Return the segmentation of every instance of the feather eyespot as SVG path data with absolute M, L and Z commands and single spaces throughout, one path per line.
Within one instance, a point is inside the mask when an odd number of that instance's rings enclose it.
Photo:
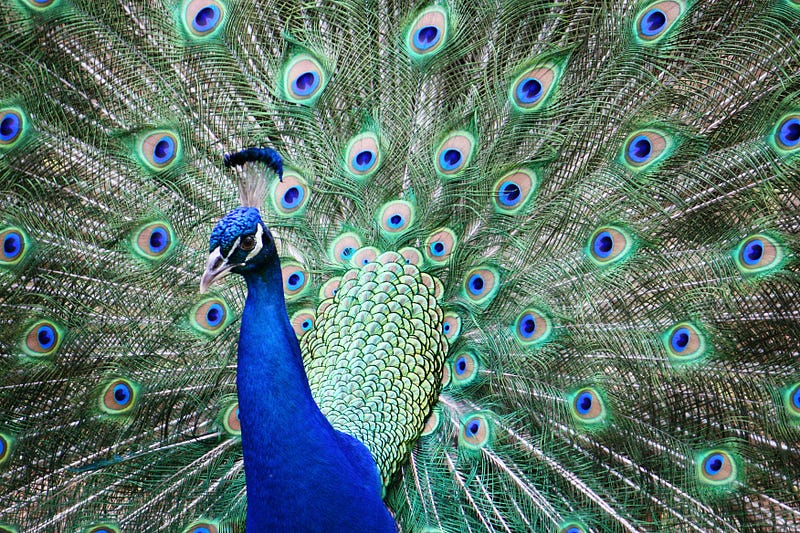
M 309 331 L 313 329 L 316 319 L 314 310 L 310 308 L 305 308 L 297 311 L 293 314 L 290 320 L 294 331 L 297 337 L 301 338 Z
M 224 409 L 222 417 L 224 431 L 233 436 L 237 436 L 241 435 L 241 426 L 239 418 L 239 403 L 235 402 Z
M 668 353 L 668 355 L 673 362 L 680 363 L 692 361 L 698 359 L 706 353 L 706 342 L 704 336 L 699 329 L 689 322 L 684 322 L 676 325 L 669 329 L 663 337 L 663 341 Z
M 191 315 L 190 313 L 192 327 L 199 332 L 208 335 L 215 335 L 231 322 L 232 318 L 228 305 L 224 300 L 216 297 L 212 297 L 203 300 L 193 308 Z
M 653 130 L 644 130 L 635 133 L 628 137 L 624 145 L 621 159 L 625 165 L 633 171 L 639 172 L 651 166 L 665 158 L 671 152 L 672 146 L 672 141 L 670 137 L 660 132 Z
M 703 483 L 711 485 L 722 486 L 730 485 L 736 480 L 737 474 L 737 464 L 733 457 L 729 452 L 719 449 L 715 449 L 699 454 L 697 460 L 699 480 Z
M 295 103 L 310 105 L 318 99 L 327 83 L 327 75 L 319 61 L 309 54 L 299 54 L 290 59 L 284 67 L 283 82 L 283 92 L 286 99 Z
M 608 226 L 602 227 L 595 231 L 590 239 L 588 247 L 588 253 L 593 262 L 601 266 L 617 262 L 626 258 L 630 253 L 632 249 L 632 241 L 624 230 L 617 227 Z
M 344 264 L 349 264 L 357 250 L 362 247 L 361 237 L 354 233 L 348 232 L 341 235 L 335 239 L 329 248 L 329 256 L 334 262 Z
M 379 213 L 381 232 L 388 237 L 392 237 L 401 234 L 410 228 L 414 221 L 415 217 L 415 210 L 411 203 L 401 200 L 396 200 L 384 204 Z
M 6 462 L 10 459 L 12 450 L 13 440 L 10 436 L 0 432 L 0 465 Z
M 471 133 L 464 131 L 457 131 L 448 135 L 439 147 L 436 153 L 435 162 L 435 167 L 438 174 L 444 179 L 449 179 L 461 173 L 468 165 L 471 159 L 475 142 L 475 138 Z
M 303 295 L 310 286 L 310 273 L 299 264 L 294 262 L 284 262 L 281 268 L 284 285 L 284 294 L 287 301 L 292 301 L 297 299 Z
M 537 185 L 536 175 L 532 171 L 525 169 L 520 169 L 506 174 L 497 181 L 494 185 L 493 201 L 497 211 L 502 213 L 513 214 L 517 213 L 524 209 L 529 202 L 535 192 Z
M 580 524 L 574 522 L 570 522 L 561 526 L 558 532 L 561 533 L 586 533 L 587 529 Z
M 346 167 L 350 174 L 359 179 L 362 179 L 372 174 L 379 168 L 381 161 L 381 153 L 378 136 L 371 132 L 366 132 L 358 135 L 349 141 L 345 154 Z
M 196 522 L 184 529 L 182 533 L 219 533 L 219 524 L 216 522 L 204 521 Z
M 8 148 L 12 146 L 21 139 L 26 125 L 26 121 L 22 111 L 16 108 L 5 108 L 0 110 L 0 148 Z
M 448 19 L 447 12 L 443 9 L 439 7 L 431 7 L 422 12 L 410 26 L 407 35 L 407 42 L 410 54 L 412 58 L 419 61 L 428 58 L 440 50 L 444 45 L 448 36 Z
M 164 258 L 172 252 L 174 248 L 175 240 L 174 232 L 169 224 L 164 221 L 160 221 L 150 223 L 133 232 L 132 237 L 133 249 L 139 257 L 149 260 L 156 260 Z
M 109 524 L 99 524 L 91 527 L 84 533 L 120 533 L 120 530 L 117 526 Z
M 282 180 L 273 181 L 271 198 L 271 202 L 275 210 L 280 214 L 286 216 L 295 216 L 300 214 L 307 204 L 310 194 L 310 190 L 305 180 L 300 175 L 293 171 L 287 171 L 284 175 Z
M 658 2 L 644 8 L 636 18 L 635 33 L 639 40 L 643 44 L 652 44 L 657 42 L 664 37 L 680 18 L 685 10 L 685 6 L 684 1 L 668 0 Z
M 773 270 L 781 265 L 784 255 L 783 250 L 779 244 L 769 236 L 762 234 L 757 234 L 746 238 L 739 245 L 735 255 L 736 264 L 740 271 L 746 275 L 764 273 Z
M 40 357 L 49 356 L 55 353 L 59 348 L 63 338 L 63 330 L 60 326 L 49 320 L 40 320 L 32 325 L 27 331 L 23 339 L 22 348 L 25 353 L 32 357 Z
M 439 407 L 434 407 L 428 417 L 425 421 L 421 435 L 422 437 L 428 436 L 433 434 L 437 431 L 441 424 L 441 416 Z
M 159 171 L 167 169 L 176 162 L 181 151 L 181 146 L 180 141 L 177 135 L 170 131 L 154 131 L 142 138 L 138 149 L 141 160 L 146 167 L 154 171 Z
M 381 252 L 376 247 L 364 247 L 357 250 L 352 256 L 350 262 L 354 267 L 362 267 L 367 265 L 376 261 Z
M 466 274 L 464 285 L 463 292 L 470 301 L 483 307 L 489 304 L 496 295 L 500 287 L 499 280 L 499 274 L 493 267 L 485 266 L 472 269 Z
M 456 354 L 452 360 L 452 365 L 451 374 L 453 383 L 463 386 L 471 384 L 478 378 L 480 369 L 480 361 L 476 354 L 467 351 L 463 351 Z
M 435 265 L 443 265 L 449 261 L 457 243 L 457 239 L 454 232 L 448 228 L 440 228 L 435 231 L 426 239 L 424 249 L 426 258 Z
M 459 443 L 467 449 L 479 450 L 487 446 L 490 442 L 493 436 L 493 427 L 487 414 L 477 413 L 467 416 L 462 419 L 459 435 Z
M 341 277 L 334 277 L 324 283 L 320 290 L 320 298 L 325 299 L 333 298 L 336 296 L 339 287 L 341 283 Z
M 0 249 L 0 266 L 9 266 L 19 264 L 26 255 L 28 248 L 28 240 L 26 235 L 21 229 L 14 227 L 8 227 L 0 231 L 0 241 L 2 244 L 2 249 Z
M 122 378 L 118 378 L 106 385 L 100 398 L 100 407 L 105 413 L 115 415 L 129 412 L 135 404 L 138 390 L 134 384 L 126 379 Z
M 421 265 L 423 260 L 421 252 L 417 249 L 413 247 L 405 247 L 397 251 L 403 258 L 405 264 L 415 265 L 417 266 Z
M 185 23 L 190 35 L 196 38 L 204 38 L 213 34 L 222 27 L 225 15 L 225 6 L 222 2 L 215 0 L 191 0 L 186 6 L 184 10 Z
M 462 324 L 461 319 L 455 312 L 447 312 L 444 316 L 442 330 L 449 344 L 452 344 L 460 336 Z
M 606 408 L 603 399 L 596 389 L 589 387 L 585 387 L 575 392 L 572 396 L 570 404 L 573 417 L 580 422 L 586 424 L 598 424 L 604 422 L 606 418 Z
M 549 100 L 556 87 L 560 73 L 560 68 L 553 64 L 547 64 L 532 67 L 515 79 L 509 90 L 509 100 L 518 111 L 525 112 L 530 112 L 540 108 Z
M 541 344 L 549 340 L 552 334 L 552 324 L 549 317 L 538 309 L 528 308 L 523 311 L 518 317 L 514 326 L 514 335 L 518 342 L 525 346 L 533 346 Z

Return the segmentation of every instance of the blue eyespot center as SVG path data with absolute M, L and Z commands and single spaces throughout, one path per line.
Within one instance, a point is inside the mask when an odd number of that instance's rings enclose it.
M 153 155 L 153 161 L 157 164 L 163 164 L 168 162 L 173 157 L 175 150 L 175 142 L 170 136 L 164 136 L 155 144 Z
M 292 87 L 295 93 L 300 96 L 307 96 L 313 93 L 319 85 L 319 77 L 317 73 L 312 71 L 308 71 L 299 75 L 293 82 Z
M 43 325 L 38 328 L 37 333 L 37 340 L 41 348 L 45 350 L 52 348 L 55 342 L 56 338 L 56 334 L 54 330 L 51 326 L 47 325 Z
M 205 527 L 197 527 L 192 530 L 192 533 L 210 533 L 210 532 L 209 528 Z
M 643 135 L 639 135 L 632 140 L 628 148 L 628 154 L 631 160 L 637 163 L 642 163 L 648 160 L 652 152 L 652 145 L 649 139 Z
M 449 322 L 445 322 L 443 325 L 443 331 L 446 335 L 447 334 L 451 331 L 451 325 Z
M 340 256 L 343 260 L 347 260 L 352 256 L 355 251 L 356 250 L 352 247 L 346 247 L 341 251 Z
M 498 198 L 501 203 L 506 206 L 513 206 L 517 204 L 521 197 L 521 189 L 515 182 L 507 181 L 502 184 L 499 190 Z
M 453 170 L 458 167 L 463 158 L 461 153 L 459 150 L 451 148 L 443 151 L 440 157 L 440 164 L 445 171 Z
M 212 303 L 209 307 L 206 313 L 206 320 L 209 327 L 215 327 L 219 325 L 222 321 L 224 317 L 224 311 L 221 305 L 217 303 Z
M 307 331 L 311 329 L 312 325 L 312 321 L 308 319 L 305 319 L 301 324 L 301 328 L 303 331 Z
M 714 454 L 705 461 L 704 467 L 705 471 L 708 475 L 713 476 L 717 474 L 721 471 L 723 467 L 725 462 L 725 457 L 721 454 Z
M 780 142 L 786 146 L 793 147 L 800 142 L 800 119 L 796 118 L 791 118 L 782 124 L 779 131 Z
M 467 369 L 467 361 L 465 357 L 460 357 L 456 362 L 455 367 L 456 373 L 460 375 L 464 374 L 464 373 Z
M 15 113 L 6 113 L 0 121 L 0 140 L 5 141 L 11 141 L 19 134 L 21 127 L 21 122 L 19 116 Z
M 792 395 L 792 403 L 795 408 L 799 410 L 800 410 L 800 386 L 798 386 L 795 390 Z
M 428 50 L 436 45 L 440 39 L 440 32 L 439 28 L 430 25 L 419 28 L 414 35 L 414 46 L 418 49 L 422 51 Z
M 149 245 L 151 252 L 155 253 L 159 253 L 163 251 L 166 247 L 168 243 L 169 237 L 166 231 L 162 228 L 155 228 L 151 233 L 149 241 Z
M 575 527 L 572 527 L 568 529 L 566 533 L 582 533 L 582 532 L 579 528 Z
M 217 6 L 211 5 L 200 9 L 194 17 L 193 24 L 194 29 L 200 32 L 206 32 L 214 28 L 219 21 L 221 16 L 220 10 Z
M 528 104 L 536 102 L 543 94 L 543 87 L 540 81 L 535 78 L 526 78 L 520 82 L 517 87 L 516 94 L 518 100 L 523 103 Z
M 593 399 L 591 393 L 587 392 L 582 392 L 578 397 L 575 403 L 577 409 L 580 414 L 585 415 L 589 413 L 592 407 Z
M 485 283 L 483 277 L 479 274 L 475 274 L 469 278 L 468 286 L 470 291 L 473 295 L 480 295 L 483 290 Z
M 126 405 L 130 401 L 131 397 L 131 391 L 129 386 L 120 382 L 119 384 L 115 385 L 113 392 L 114 400 L 122 406 Z
M 441 241 L 436 241 L 430 245 L 430 249 L 432 256 L 439 257 L 443 256 L 446 250 L 445 244 Z
M 520 322 L 520 333 L 524 338 L 528 338 L 532 337 L 536 330 L 536 323 L 534 318 L 532 314 L 526 314 Z
M 14 259 L 20 255 L 23 247 L 23 242 L 19 234 L 15 233 L 9 233 L 4 237 L 3 244 L 3 254 L 6 259 Z
M 301 272 L 293 272 L 288 278 L 287 283 L 289 290 L 295 290 L 301 287 L 305 281 L 305 275 Z
M 677 330 L 672 334 L 671 345 L 674 351 L 678 352 L 682 352 L 686 349 L 689 344 L 691 334 L 688 329 L 684 327 Z
M 763 256 L 764 250 L 764 243 L 759 239 L 755 239 L 746 244 L 742 254 L 744 262 L 749 265 L 757 265 Z
M 607 258 L 612 252 L 614 244 L 613 238 L 608 231 L 603 231 L 595 237 L 593 248 L 595 255 L 601 258 Z
M 657 8 L 653 8 L 644 15 L 641 20 L 640 27 L 641 31 L 645 36 L 652 37 L 657 35 L 665 29 L 667 21 L 667 16 L 663 11 Z
M 394 214 L 389 218 L 388 223 L 389 227 L 393 229 L 398 229 L 404 225 L 404 217 L 399 214 Z
M 369 169 L 373 164 L 374 160 L 376 159 L 375 155 L 372 151 L 368 150 L 364 150 L 357 153 L 353 160 L 353 165 L 356 170 L 361 171 L 365 171 Z
M 475 419 L 470 421 L 466 424 L 465 431 L 465 435 L 468 437 L 475 437 L 479 433 L 481 425 L 480 420 Z
M 289 209 L 297 207 L 304 198 L 304 193 L 303 189 L 297 186 L 292 186 L 287 189 L 284 194 L 281 202 L 283 207 Z

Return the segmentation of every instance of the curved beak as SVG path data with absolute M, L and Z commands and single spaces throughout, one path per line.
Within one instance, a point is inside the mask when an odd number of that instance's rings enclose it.
M 219 246 L 209 256 L 206 267 L 200 282 L 200 293 L 205 293 L 210 285 L 229 274 L 232 268 L 241 265 L 235 264 L 229 264 L 226 257 L 225 259 L 221 254 Z

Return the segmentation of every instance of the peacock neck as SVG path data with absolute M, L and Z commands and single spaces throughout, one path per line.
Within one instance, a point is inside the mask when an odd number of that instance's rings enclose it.
M 395 526 L 380 497 L 380 482 L 376 467 L 365 447 L 353 438 L 334 430 L 313 399 L 304 368 L 298 341 L 286 313 L 280 265 L 276 259 L 273 264 L 245 275 L 248 293 L 242 318 L 238 354 L 237 383 L 247 489 L 247 531 L 341 531 L 363 526 L 375 531 L 395 531 Z M 366 515 L 379 519 L 358 524 Z

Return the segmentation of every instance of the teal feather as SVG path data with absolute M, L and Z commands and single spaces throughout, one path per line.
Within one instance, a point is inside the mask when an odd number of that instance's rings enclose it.
M 3 0 L 0 15 L 0 366 L 0 531 L 243 531 L 246 501 L 236 382 L 237 343 L 246 287 L 231 275 L 202 296 L 198 289 L 213 224 L 236 205 L 240 172 L 224 169 L 222 155 L 248 146 L 272 146 L 284 157 L 284 181 L 270 180 L 260 212 L 277 241 L 289 317 L 301 343 L 316 399 L 330 418 L 352 400 L 326 373 L 356 366 L 331 337 L 340 333 L 345 285 L 369 263 L 397 252 L 427 280 L 412 286 L 435 295 L 432 315 L 442 334 L 407 325 L 387 342 L 416 338 L 440 347 L 420 381 L 433 386 L 432 399 L 398 410 L 394 437 L 373 429 L 374 417 L 349 414 L 333 425 L 367 442 L 383 476 L 384 499 L 402 531 L 792 531 L 800 528 L 800 491 L 794 466 L 800 459 L 800 268 L 800 170 L 800 5 L 792 0 L 567 2 L 532 1 L 338 2 Z M 357 387 L 367 388 L 376 375 L 368 370 Z M 382 318 L 357 324 L 372 332 Z

